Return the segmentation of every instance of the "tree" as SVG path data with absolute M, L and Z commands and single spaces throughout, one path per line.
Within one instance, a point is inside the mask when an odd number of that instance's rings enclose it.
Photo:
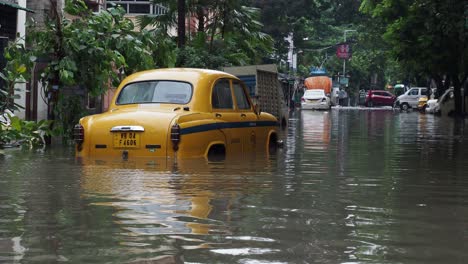
M 376 22 L 388 24 L 382 37 L 391 45 L 391 54 L 402 66 L 404 70 L 416 75 L 423 74 L 436 80 L 438 84 L 438 89 L 445 88 L 449 85 L 454 86 L 455 104 L 455 112 L 460 115 L 462 111 L 461 98 L 461 87 L 466 81 L 468 74 L 468 33 L 466 21 L 468 21 L 467 6 L 466 1 L 450 0 L 446 1 L 424 0 L 364 0 L 360 9 L 365 13 L 370 14 Z
M 124 17 L 125 12 L 120 8 L 111 8 L 96 15 L 88 10 L 84 2 L 80 1 L 67 1 L 66 11 L 70 14 L 79 17 L 79 19 L 66 19 L 57 10 L 54 16 L 47 18 L 44 29 L 32 27 L 27 37 L 27 45 L 35 48 L 31 50 L 35 57 L 45 58 L 49 61 L 40 78 L 46 87 L 47 102 L 49 106 L 49 118 L 56 121 L 54 126 L 67 136 L 71 135 L 73 126 L 84 113 L 79 101 L 83 101 L 83 96 L 63 96 L 62 92 L 67 87 L 73 90 L 81 90 L 92 97 L 98 97 L 105 93 L 110 87 L 116 87 L 124 76 L 137 71 L 154 68 L 154 55 L 157 51 L 152 35 L 147 31 L 135 32 L 133 22 Z
M 190 18 L 194 15 L 198 20 L 196 32 L 191 32 L 183 50 L 179 47 L 177 51 L 178 56 L 176 66 L 184 66 L 208 68 L 219 68 L 223 66 L 236 65 L 252 64 L 260 62 L 263 58 L 268 57 L 272 49 L 272 39 L 267 35 L 261 32 L 262 24 L 258 22 L 259 14 L 259 10 L 255 8 L 244 6 L 241 1 L 235 0 L 197 0 L 186 3 L 186 12 L 185 16 Z M 157 26 L 161 26 L 167 33 L 169 28 L 174 28 L 180 21 L 176 19 L 178 11 L 178 6 L 174 4 L 174 1 L 162 0 L 153 0 L 154 3 L 161 4 L 167 7 L 166 14 L 156 16 L 148 15 L 138 17 L 138 22 L 141 28 L 145 28 L 150 25 L 156 28 L 149 31 L 161 30 Z M 171 36 L 167 35 L 165 39 L 171 39 Z
M 182 49 L 185 45 L 185 31 L 186 33 L 185 26 L 186 21 L 185 12 L 185 0 L 177 0 L 178 4 L 177 3 L 178 24 L 177 22 L 178 38 L 178 47 Z

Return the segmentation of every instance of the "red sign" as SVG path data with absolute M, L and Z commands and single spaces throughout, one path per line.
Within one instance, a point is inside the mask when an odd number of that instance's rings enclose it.
M 349 59 L 351 57 L 352 51 L 351 53 L 351 48 L 349 44 L 341 44 L 337 46 L 336 55 L 338 58 L 345 59 Z

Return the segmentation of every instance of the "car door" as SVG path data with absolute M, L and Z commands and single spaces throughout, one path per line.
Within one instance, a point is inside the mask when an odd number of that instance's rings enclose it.
M 378 91 L 374 91 L 372 95 L 372 102 L 376 105 L 380 105 L 384 104 L 384 98 L 382 92 Z
M 393 105 L 394 97 L 391 93 L 387 92 L 383 92 L 384 104 L 388 106 L 392 106 Z
M 218 128 L 224 133 L 226 140 L 226 153 L 229 155 L 242 153 L 242 142 L 243 132 L 239 122 L 241 121 L 241 113 L 238 112 L 234 104 L 233 96 L 230 79 L 225 78 L 217 80 L 213 87 L 212 92 L 212 101 L 211 99 L 213 118 L 217 120 Z
M 234 95 L 235 103 L 236 110 L 238 111 L 240 120 L 240 124 L 242 127 L 242 148 L 244 153 L 249 152 L 256 151 L 259 143 L 258 136 L 263 134 L 257 131 L 258 128 L 256 124 L 258 117 L 255 113 L 252 105 L 247 96 L 247 91 L 240 81 L 236 80 L 232 80 L 232 86 Z
M 418 100 L 420 95 L 420 89 L 416 88 L 412 88 L 408 93 L 408 100 L 407 100 L 409 105 L 414 108 L 415 107 L 417 107 Z

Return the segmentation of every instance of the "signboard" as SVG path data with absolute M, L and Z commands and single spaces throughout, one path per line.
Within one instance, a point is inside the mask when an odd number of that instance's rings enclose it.
M 351 56 L 352 52 L 351 50 L 351 46 L 348 44 L 341 44 L 337 46 L 336 55 L 338 58 L 345 59 L 349 59 Z
M 317 76 L 326 75 L 327 73 L 325 68 L 311 67 L 310 71 L 310 75 Z
M 349 82 L 349 78 L 345 77 L 340 77 L 340 78 L 339 80 L 341 85 L 345 85 L 347 86 Z

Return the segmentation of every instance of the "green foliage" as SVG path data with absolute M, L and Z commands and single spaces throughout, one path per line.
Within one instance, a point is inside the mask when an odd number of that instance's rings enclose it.
M 468 36 L 466 28 L 466 1 L 451 0 L 447 1 L 419 0 L 408 0 L 404 1 L 398 0 L 364 0 L 361 6 L 362 11 L 372 16 L 374 24 L 385 25 L 382 36 L 390 47 L 390 55 L 401 65 L 403 70 L 416 80 L 422 77 L 435 79 L 441 89 L 443 78 L 446 84 L 454 86 L 456 112 L 461 112 L 461 101 L 460 88 L 468 76 L 468 47 L 466 43 Z
M 260 13 L 258 9 L 241 5 L 241 1 L 234 0 L 224 1 L 191 1 L 188 5 L 187 12 L 198 15 L 198 19 L 204 21 L 203 28 L 198 27 L 196 32 L 191 32 L 185 47 L 181 49 L 174 49 L 176 40 L 167 35 L 167 29 L 176 26 L 177 22 L 175 18 L 177 11 L 176 1 L 156 0 L 152 2 L 163 4 L 168 7 L 168 13 L 158 16 L 141 16 L 137 18 L 140 27 L 154 26 L 158 28 L 147 30 L 157 36 L 157 43 L 161 50 L 156 55 L 157 61 L 156 65 L 162 67 L 172 66 L 175 61 L 175 66 L 210 68 L 215 69 L 225 66 L 235 65 L 256 64 L 260 63 L 264 58 L 268 58 L 273 50 L 273 39 L 268 35 L 261 32 L 262 24 L 258 21 Z
M 465 44 L 467 36 L 464 25 L 466 20 L 464 13 L 466 7 L 463 2 L 454 0 L 442 2 L 429 0 L 407 1 L 386 0 L 382 1 L 372 1 L 368 0 L 363 2 L 361 9 L 365 12 L 371 14 L 376 22 L 388 24 L 383 35 L 384 39 L 391 45 L 391 55 L 403 65 L 405 71 L 409 71 L 413 74 L 424 73 L 431 76 L 448 74 L 465 75 L 467 71 L 468 48 Z
M 153 53 L 157 48 L 149 32 L 143 31 L 138 33 L 134 31 L 135 27 L 132 21 L 124 17 L 125 11 L 120 8 L 111 8 L 98 14 L 93 13 L 80 1 L 68 1 L 66 10 L 72 14 L 79 14 L 82 18 L 71 20 L 61 17 L 47 22 L 45 30 L 39 29 L 33 31 L 28 39 L 30 44 L 36 47 L 37 55 L 48 57 L 50 62 L 43 75 L 45 80 L 57 80 L 62 85 L 68 86 L 77 85 L 86 87 L 87 91 L 95 97 L 105 93 L 111 84 L 117 86 L 122 78 L 121 73 L 129 74 L 154 67 Z
M 48 63 L 40 74 L 40 80 L 44 86 L 48 104 L 57 119 L 54 123 L 55 131 L 68 138 L 75 121 L 87 113 L 83 110 L 84 102 L 84 97 L 62 96 L 63 89 L 67 87 L 76 87 L 95 97 L 101 96 L 111 87 L 116 87 L 125 76 L 134 72 L 154 68 L 156 63 L 160 65 L 174 65 L 176 56 L 175 52 L 168 52 L 168 56 L 163 56 L 163 52 L 170 51 L 173 47 L 167 38 L 160 39 L 152 32 L 145 30 L 136 33 L 133 21 L 124 17 L 125 11 L 120 8 L 111 8 L 98 14 L 92 13 L 87 7 L 82 0 L 73 1 L 66 0 L 66 11 L 70 14 L 79 16 L 79 19 L 68 19 L 60 15 L 46 17 L 45 27 L 37 27 L 33 24 L 29 26 L 29 30 L 26 41 L 34 49 L 27 51 L 20 45 L 12 46 L 6 53 L 7 67 L 0 75 L 6 82 L 5 88 L 0 91 L 0 114 L 6 109 L 15 110 L 18 106 L 11 103 L 16 96 L 8 91 L 13 91 L 15 84 L 29 77 L 32 62 L 38 58 Z M 57 91 L 52 88 L 53 84 L 60 89 Z
M 54 127 L 53 132 L 57 135 L 62 135 L 64 143 L 72 139 L 73 135 L 73 130 L 74 126 L 78 123 L 80 118 L 86 115 L 91 114 L 83 108 L 82 103 L 82 98 L 77 95 L 73 96 L 69 96 L 65 99 L 63 94 L 61 94 L 59 99 L 57 105 L 54 110 L 54 114 L 56 118 L 56 121 L 54 121 Z
M 50 134 L 49 126 L 50 122 L 44 120 L 39 122 L 27 121 L 22 120 L 16 116 L 12 116 L 8 114 L 23 107 L 14 102 L 15 98 L 19 100 L 20 96 L 14 92 L 19 91 L 16 87 L 17 84 L 26 82 L 30 77 L 31 69 L 36 57 L 32 55 L 31 51 L 26 50 L 21 41 L 17 41 L 9 44 L 3 53 L 7 62 L 6 66 L 0 73 L 0 77 L 4 84 L 0 86 L 0 116 L 7 117 L 8 123 L 0 123 L 0 147 L 8 144 L 21 145 L 32 147 L 43 145 L 43 137 Z
M 30 75 L 30 70 L 35 57 L 31 55 L 31 52 L 27 51 L 22 43 L 18 41 L 9 44 L 9 45 L 4 51 L 4 56 L 7 61 L 6 67 L 0 73 L 0 81 L 3 82 L 0 86 L 0 116 L 7 110 L 14 111 L 22 107 L 14 102 L 14 99 L 19 99 L 19 95 L 14 93 L 19 90 L 14 86 L 17 84 L 26 82 Z
M 8 144 L 21 145 L 29 147 L 35 147 L 44 145 L 44 136 L 51 135 L 50 125 L 52 121 L 43 120 L 38 122 L 31 121 L 27 121 L 23 120 L 16 116 L 12 116 L 7 114 L 9 118 L 10 122 L 9 124 L 0 123 L 0 147 Z

